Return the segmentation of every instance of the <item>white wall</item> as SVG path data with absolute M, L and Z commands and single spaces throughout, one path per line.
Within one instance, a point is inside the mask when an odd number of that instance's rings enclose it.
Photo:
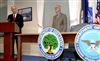
M 12 7 L 15 3 L 14 2 L 14 0 L 7 0 L 7 15 L 11 14 L 12 13 L 11 10 L 11 5 Z
M 28 7 L 32 7 L 32 21 L 26 22 L 24 22 L 24 26 L 22 30 L 22 33 L 38 33 L 38 26 L 37 13 L 37 1 L 35 0 L 15 0 L 15 6 L 19 7 L 17 8 L 19 9 Z M 37 43 L 23 43 L 23 45 L 22 50 L 23 54 L 28 55 L 32 55 L 41 56 L 41 54 L 38 48 L 38 47 Z
M 8 0 L 0 0 L 0 22 L 6 21 L 7 13 L 7 3 L 6 5 L 7 1 Z
M 32 7 L 32 21 L 26 22 L 24 22 L 24 26 L 22 30 L 23 33 L 31 33 L 38 32 L 38 26 L 37 15 L 37 11 L 36 0 L 15 0 L 15 6 L 19 7 L 17 8 L 19 9 L 28 7 Z
M 0 37 L 0 51 L 1 53 L 4 52 L 3 43 L 3 37 Z
M 7 3 L 6 5 L 7 1 L 8 0 L 0 0 L 0 22 L 6 21 L 7 17 Z M 0 37 L 0 52 L 3 52 L 3 37 Z M 0 34 L 2 34 L 1 32 Z

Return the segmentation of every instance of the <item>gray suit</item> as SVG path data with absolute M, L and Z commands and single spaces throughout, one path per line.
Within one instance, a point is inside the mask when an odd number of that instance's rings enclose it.
M 56 29 L 60 32 L 66 32 L 67 28 L 67 18 L 65 14 L 61 13 L 59 17 L 58 18 L 56 14 L 53 18 L 53 22 L 52 27 Z

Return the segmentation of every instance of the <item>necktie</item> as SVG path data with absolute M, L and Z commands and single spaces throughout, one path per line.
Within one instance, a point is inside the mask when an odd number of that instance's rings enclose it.
M 15 13 L 13 16 L 13 22 L 15 22 L 16 16 L 15 18 Z

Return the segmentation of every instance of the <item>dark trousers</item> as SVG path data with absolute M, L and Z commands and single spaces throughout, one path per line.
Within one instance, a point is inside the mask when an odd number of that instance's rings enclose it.
M 64 60 L 62 59 L 63 57 L 64 52 L 62 52 L 62 54 L 56 59 L 52 60 L 47 59 L 49 60 L 47 61 L 57 61 L 57 59 L 61 59 L 59 60 L 62 61 Z
M 18 37 L 13 35 L 17 34 L 15 33 L 17 32 L 13 32 L 12 35 L 12 57 L 14 57 L 14 44 L 16 41 L 16 47 L 18 51 Z
M 20 27 L 19 32 L 13 32 L 12 35 L 12 57 L 14 57 L 14 42 L 16 42 L 16 47 L 18 52 L 18 37 L 14 35 L 17 34 L 21 34 L 21 29 Z

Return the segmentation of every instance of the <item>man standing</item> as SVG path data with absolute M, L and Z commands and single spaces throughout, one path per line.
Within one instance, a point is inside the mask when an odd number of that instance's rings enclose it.
M 12 14 L 9 15 L 7 20 L 10 22 L 14 22 L 18 25 L 19 29 L 19 32 L 17 32 L 18 33 L 22 33 L 23 22 L 23 18 L 22 15 L 18 14 L 17 11 L 17 7 L 16 6 L 12 6 L 11 8 Z M 16 34 L 16 32 L 14 32 L 13 34 L 12 32 L 12 57 L 14 57 L 14 39 L 16 39 L 16 40 L 17 50 L 18 48 L 18 37 L 13 35 Z
M 61 6 L 60 5 L 56 5 L 55 8 L 56 15 L 53 17 L 53 22 L 52 27 L 56 29 L 60 32 L 66 32 L 67 30 L 67 18 L 65 14 L 61 13 Z M 63 52 L 59 58 L 60 58 L 60 61 L 63 61 L 62 56 L 63 58 Z M 57 61 L 57 59 L 56 59 L 53 61 Z M 48 60 L 48 61 L 52 61 L 52 60 Z
M 56 14 L 53 18 L 53 22 L 52 27 L 56 29 L 60 32 L 66 32 L 67 28 L 67 18 L 65 14 L 61 13 L 61 6 L 60 5 L 56 5 L 55 10 Z

